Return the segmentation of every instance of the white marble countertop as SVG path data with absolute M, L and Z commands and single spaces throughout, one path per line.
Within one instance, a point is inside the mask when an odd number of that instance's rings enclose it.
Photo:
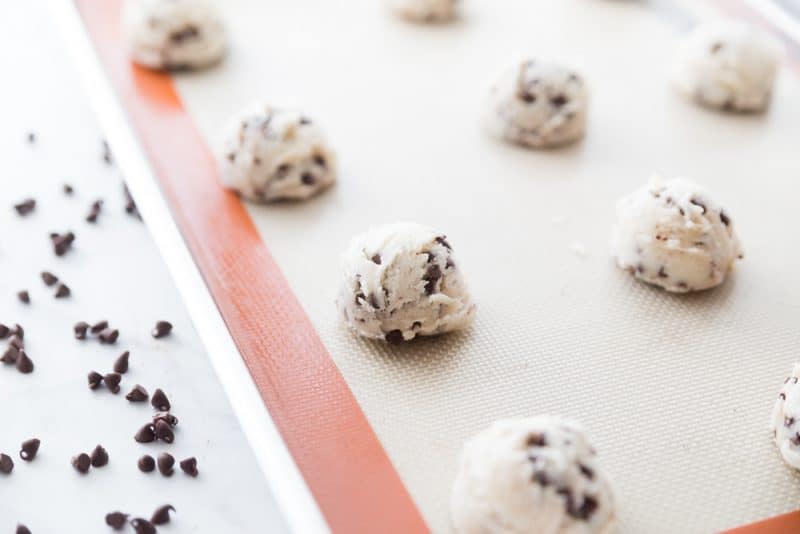
M 12 456 L 16 465 L 11 476 L 0 475 L 0 532 L 12 532 L 19 521 L 36 533 L 105 532 L 104 514 L 116 510 L 147 518 L 157 506 L 168 503 L 178 508 L 172 523 L 158 529 L 167 532 L 286 532 L 273 499 L 176 290 L 144 224 L 125 213 L 120 172 L 101 161 L 101 135 L 63 45 L 44 3 L 33 2 L 23 5 L 0 3 L 0 67 L 5 74 L 1 110 L 0 145 L 7 165 L 2 174 L 3 204 L 0 208 L 0 323 L 24 325 L 26 346 L 36 366 L 33 374 L 23 375 L 10 366 L 0 366 L 0 451 Z M 136 383 L 152 391 L 159 386 L 167 393 L 180 420 L 174 444 L 137 444 L 133 433 L 153 415 L 149 404 L 130 404 L 123 396 Z M 135 461 L 144 453 L 155 455 L 167 450 L 178 459 L 197 456 L 201 476 L 194 480 L 178 470 L 172 478 L 138 472 Z M 89 391 L 85 379 L 88 371 L 110 372 L 114 360 L 124 349 L 131 352 L 130 371 L 123 376 L 121 393 L 115 396 L 105 390 Z M 71 327 L 79 320 L 94 321 L 107 318 L 121 333 L 116 346 L 74 340 Z M 71 456 L 92 450 L 98 443 L 108 448 L 110 465 L 81 476 L 70 465 Z M 54 255 L 47 234 L 69 230 L 77 234 L 74 250 L 59 259 Z M 41 270 L 54 271 L 72 290 L 71 298 L 56 300 L 38 276 Z M 19 443 L 33 436 L 42 439 L 41 451 L 31 464 L 18 459 Z M 148 332 L 159 318 L 175 325 L 173 336 L 155 341 Z M 21 219 L 11 205 L 29 196 L 38 200 L 35 212 Z M 83 221 L 92 202 L 101 197 L 105 203 L 97 225 Z M 28 306 L 17 301 L 16 292 L 28 288 L 32 301 Z M 62 192 L 63 183 L 73 184 L 76 193 L 70 197 Z M 34 145 L 25 141 L 28 130 L 36 133 Z

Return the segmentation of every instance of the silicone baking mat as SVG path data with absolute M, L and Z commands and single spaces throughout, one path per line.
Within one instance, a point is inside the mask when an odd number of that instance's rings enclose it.
M 463 440 L 501 417 L 557 412 L 585 423 L 615 486 L 621 533 L 713 532 L 797 508 L 800 478 L 782 464 L 768 432 L 768 418 L 777 390 L 794 361 L 800 341 L 800 289 L 795 281 L 800 262 L 793 216 L 800 162 L 796 154 L 800 83 L 789 67 L 781 73 L 769 113 L 735 117 L 700 109 L 672 94 L 665 77 L 671 51 L 693 14 L 651 3 L 562 0 L 557 2 L 465 1 L 462 19 L 447 26 L 414 26 L 391 17 L 380 2 L 324 0 L 269 1 L 231 0 L 219 4 L 231 28 L 232 50 L 225 63 L 210 71 L 174 77 L 152 75 L 124 64 L 113 16 L 120 3 L 79 0 L 89 27 L 151 156 L 184 234 L 274 418 L 330 525 L 335 531 L 423 531 L 417 509 L 431 531 L 448 532 L 448 493 Z M 338 257 L 351 236 L 373 224 L 414 219 L 448 234 L 478 306 L 476 323 L 468 332 L 393 347 L 358 339 L 339 323 L 332 301 L 338 279 Z M 731 214 L 747 253 L 734 276 L 721 289 L 678 297 L 641 284 L 613 266 L 607 244 L 617 198 L 642 184 L 654 173 L 689 176 L 714 191 Z M 217 187 L 209 152 L 229 116 L 254 99 L 301 108 L 323 125 L 340 157 L 340 184 L 309 203 L 243 206 Z M 571 147 L 547 152 L 528 151 L 489 140 L 476 124 L 481 97 L 492 76 L 521 53 L 562 61 L 582 71 L 592 91 L 587 139 Z M 164 110 L 186 109 L 178 131 L 158 131 Z M 174 139 L 195 127 L 204 135 Z M 92 11 L 103 2 L 103 18 Z

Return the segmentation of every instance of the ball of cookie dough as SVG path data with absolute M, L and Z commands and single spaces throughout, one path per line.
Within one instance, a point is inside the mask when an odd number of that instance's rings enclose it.
M 613 253 L 620 268 L 627 270 L 643 281 L 660 286 L 668 291 L 681 293 L 712 288 L 722 283 L 742 253 L 730 216 L 705 190 L 689 181 L 681 178 L 665 181 L 654 177 L 647 185 L 620 199 L 617 205 L 617 221 L 612 240 Z
M 697 26 L 680 44 L 675 57 L 672 76 L 674 84 L 680 91 L 700 104 L 713 108 L 745 112 L 762 110 L 768 106 L 780 58 L 780 47 L 772 37 L 746 24 L 730 21 L 718 21 Z
M 227 38 L 225 28 L 213 5 L 204 0 L 127 0 L 124 7 L 123 24 L 127 45 L 134 61 L 149 68 L 160 70 L 171 70 L 194 69 L 208 66 L 217 62 L 223 57 L 227 47 Z
M 784 461 L 793 468 L 800 470 L 800 383 L 800 363 L 796 363 L 791 374 L 784 382 L 774 406 L 771 421 L 771 428 L 773 432 L 776 444 Z
M 409 20 L 420 22 L 442 22 L 450 20 L 455 17 L 457 0 L 388 0 L 391 8 L 395 13 Z
M 243 113 L 233 121 L 225 141 L 223 151 L 219 158 L 221 175 L 224 184 L 247 199 L 259 202 L 267 202 L 279 200 L 297 200 L 309 198 L 332 184 L 336 178 L 336 159 L 319 127 L 307 117 L 297 111 L 278 109 L 267 106 L 257 106 L 251 110 Z
M 546 148 L 559 146 L 576 141 L 584 135 L 587 114 L 588 92 L 585 83 L 577 73 L 558 65 L 531 59 L 526 59 L 505 72 L 490 88 L 483 108 L 483 123 L 486 130 L 492 135 L 512 143 L 534 148 Z
M 451 518 L 456 534 L 570 534 L 611 533 L 616 522 L 612 492 L 582 428 L 576 421 L 548 415 L 529 418 L 500 420 L 465 443 L 451 496 Z
M 337 305 L 346 323 L 361 336 L 395 343 L 410 340 L 418 336 L 434 335 L 465 328 L 472 322 L 475 309 L 453 255 L 451 246 L 444 235 L 419 224 L 409 223 L 395 223 L 373 228 L 353 239 L 343 257 L 343 275 Z

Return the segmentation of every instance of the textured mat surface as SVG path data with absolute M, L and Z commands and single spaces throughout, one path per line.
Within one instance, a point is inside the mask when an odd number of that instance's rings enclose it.
M 785 68 L 770 111 L 762 116 L 728 116 L 699 109 L 675 96 L 666 83 L 666 65 L 680 30 L 661 10 L 642 3 L 571 1 L 525 3 L 506 0 L 464 2 L 465 17 L 453 26 L 413 26 L 394 19 L 378 2 L 339 0 L 258 1 L 232 0 L 224 3 L 235 41 L 229 61 L 207 74 L 179 78 L 180 92 L 211 143 L 229 115 L 251 99 L 301 107 L 323 124 L 340 157 L 340 185 L 310 203 L 249 208 L 270 251 L 278 261 L 434 532 L 448 531 L 448 493 L 462 441 L 498 417 L 556 412 L 584 421 L 616 488 L 622 533 L 711 532 L 790 510 L 800 501 L 800 477 L 785 468 L 769 438 L 768 420 L 773 401 L 800 348 L 799 234 L 795 220 L 800 160 L 796 153 L 800 82 Z M 374 224 L 397 220 L 422 221 L 448 234 L 478 305 L 477 322 L 469 332 L 394 348 L 357 339 L 338 323 L 333 301 L 338 277 L 338 257 L 352 235 Z M 728 285 L 700 295 L 678 297 L 638 284 L 613 266 L 607 246 L 616 198 L 645 182 L 652 172 L 690 177 L 715 191 L 737 226 L 747 255 Z M 485 84 L 520 52 L 563 61 L 580 68 L 592 87 L 588 138 L 573 147 L 550 152 L 529 152 L 486 139 L 476 122 Z

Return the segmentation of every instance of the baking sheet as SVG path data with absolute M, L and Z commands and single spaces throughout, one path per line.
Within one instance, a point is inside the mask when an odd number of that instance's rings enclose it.
M 523 3 L 506 0 L 464 2 L 464 18 L 449 26 L 415 26 L 392 18 L 380 2 L 303 0 L 293 2 L 232 0 L 221 5 L 232 29 L 233 49 L 227 61 L 210 72 L 178 77 L 181 95 L 212 145 L 230 114 L 254 99 L 303 108 L 323 125 L 340 157 L 340 184 L 311 203 L 249 207 L 253 218 L 434 532 L 448 531 L 447 501 L 462 441 L 497 418 L 550 412 L 576 417 L 586 424 L 615 486 L 622 533 L 710 532 L 796 508 L 800 478 L 783 465 L 769 437 L 768 416 L 779 385 L 792 365 L 799 342 L 800 290 L 793 279 L 800 265 L 792 217 L 800 166 L 796 151 L 799 85 L 787 68 L 780 76 L 771 110 L 763 116 L 729 116 L 698 109 L 670 92 L 665 67 L 682 28 L 655 5 L 635 2 L 540 1 Z M 340 324 L 332 302 L 338 280 L 337 258 L 351 236 L 373 224 L 414 219 L 448 234 L 479 308 L 471 331 L 394 348 L 357 339 Z M 675 296 L 639 284 L 613 266 L 607 246 L 616 198 L 641 185 L 653 173 L 688 176 L 714 190 L 734 219 L 747 256 L 727 285 L 699 295 Z M 484 87 L 497 71 L 524 52 L 568 63 L 584 73 L 593 94 L 587 138 L 575 146 L 549 152 L 527 151 L 489 140 L 476 125 Z

